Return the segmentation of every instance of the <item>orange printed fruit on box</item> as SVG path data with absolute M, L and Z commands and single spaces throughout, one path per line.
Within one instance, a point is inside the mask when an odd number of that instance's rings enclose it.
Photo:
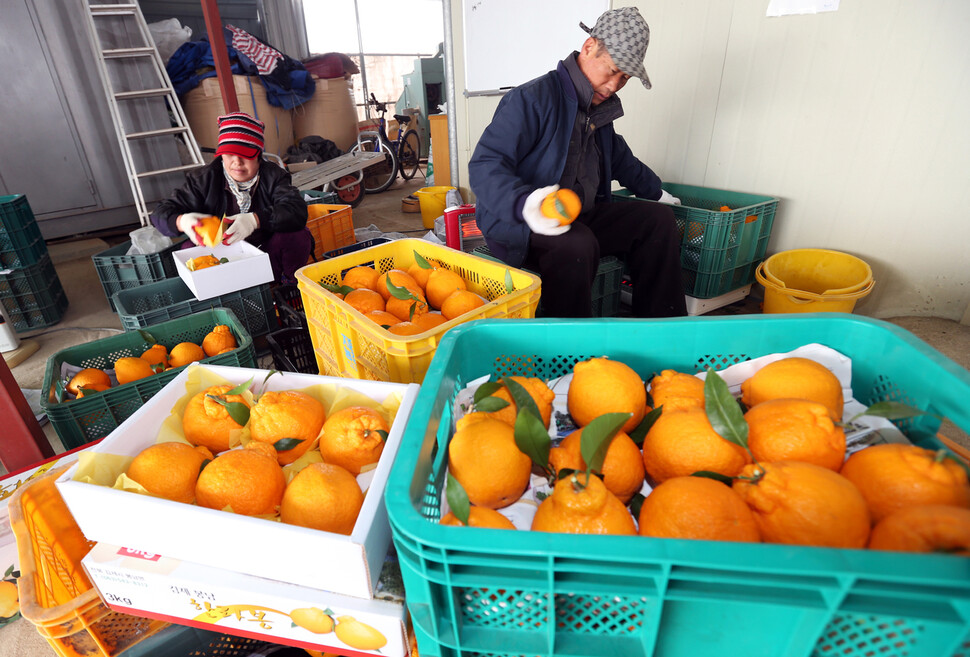
M 114 364 L 115 377 L 119 384 L 124 384 L 142 379 L 154 374 L 152 367 L 147 361 L 139 357 L 123 357 L 116 360 Z
M 200 361 L 207 356 L 200 345 L 186 341 L 178 344 L 173 347 L 169 354 L 169 363 L 172 368 L 180 367 L 187 364 Z
M 448 320 L 454 319 L 483 306 L 487 303 L 485 299 L 476 293 L 466 290 L 457 290 L 447 297 L 442 304 L 440 308 L 442 315 Z
M 386 419 L 376 410 L 362 406 L 350 406 L 331 414 L 323 424 L 323 433 L 319 445 L 319 450 L 325 462 L 339 465 L 355 475 L 359 474 L 364 467 L 378 462 L 384 447 L 390 427 Z
M 440 524 L 448 526 L 465 526 L 486 528 L 507 529 L 516 529 L 512 522 L 506 517 L 497 511 L 485 507 L 471 506 L 469 510 L 468 522 L 467 525 L 459 520 L 452 511 L 441 518 Z
M 547 217 L 557 219 L 561 225 L 567 225 L 572 223 L 578 216 L 582 208 L 582 204 L 578 196 L 573 190 L 566 188 L 562 188 L 548 195 L 543 200 L 540 206 L 540 212 Z
M 751 542 L 760 542 L 761 538 L 753 513 L 738 494 L 728 485 L 706 477 L 683 476 L 669 479 L 654 488 L 644 500 L 639 513 L 639 535 L 652 537 Z
M 781 398 L 796 398 L 807 399 L 821 403 L 827 407 L 833 420 L 840 421 L 842 417 L 844 399 L 841 384 L 836 376 L 824 366 L 811 359 L 796 357 L 787 357 L 764 366 L 741 384 L 742 401 L 748 409 L 767 400 Z
M 141 451 L 132 461 L 126 473 L 129 478 L 140 484 L 152 495 L 183 503 L 190 504 L 195 501 L 195 488 L 202 464 L 208 458 L 202 451 L 180 442 L 164 442 L 155 444 Z
M 226 395 L 234 386 L 224 384 L 210 387 L 196 394 L 190 399 L 183 412 L 182 423 L 184 438 L 194 445 L 202 445 L 216 453 L 228 450 L 232 444 L 234 435 L 238 435 L 244 427 L 236 422 L 230 414 L 226 404 L 241 404 L 249 406 L 245 398 L 239 395 Z
M 364 496 L 353 474 L 338 465 L 327 463 L 313 463 L 302 469 L 287 486 L 280 507 L 280 520 L 285 523 L 346 535 L 351 534 L 364 500 Z
M 844 548 L 862 548 L 866 546 L 870 530 L 870 516 L 865 499 L 853 483 L 830 469 L 799 461 L 777 461 L 770 463 L 756 463 L 745 466 L 732 486 L 752 511 L 764 542 Z
M 236 348 L 238 344 L 228 325 L 216 325 L 211 332 L 206 335 L 202 342 L 201 346 L 205 355 L 211 357 L 229 350 Z
M 938 505 L 907 506 L 887 516 L 873 527 L 869 541 L 869 549 L 927 553 L 932 552 L 954 554 L 970 558 L 970 509 L 954 506 Z
M 94 368 L 85 368 L 76 373 L 71 379 L 65 388 L 72 394 L 77 395 L 80 387 L 91 388 L 98 386 L 110 387 L 111 381 L 107 373 L 100 369 Z
M 970 487 L 966 470 L 943 452 L 937 452 L 916 446 L 890 443 L 870 446 L 853 453 L 841 468 L 840 473 L 855 484 L 867 501 L 874 523 L 903 508 L 916 505 L 939 504 L 970 508 Z
M 585 472 L 578 472 L 557 481 L 551 495 L 541 502 L 534 516 L 531 529 L 535 531 L 581 534 L 604 534 L 635 535 L 637 531 L 633 518 L 627 508 L 610 492 L 599 478 L 592 474 L 588 479 Z
M 204 246 L 212 247 L 219 243 L 219 233 L 221 228 L 222 222 L 220 218 L 213 216 L 209 216 L 201 218 L 193 228 L 201 240 Z
M 448 446 L 449 471 L 465 490 L 470 502 L 475 505 L 496 509 L 508 506 L 519 499 L 529 484 L 532 465 L 530 457 L 520 451 L 515 441 L 513 426 L 477 412 L 466 415 L 457 421 L 455 433 Z
M 572 419 L 580 426 L 584 426 L 600 415 L 613 412 L 632 412 L 631 418 L 623 425 L 622 430 L 629 433 L 641 422 L 647 411 L 646 389 L 639 375 L 627 365 L 619 361 L 606 358 L 592 358 L 576 363 L 573 368 L 573 377 L 567 393 L 567 406 Z
M 196 503 L 201 506 L 219 510 L 229 507 L 237 514 L 253 516 L 275 515 L 282 499 L 285 487 L 285 476 L 281 467 L 275 460 L 255 450 L 245 449 L 233 449 L 218 455 L 202 469 L 196 485 Z
M 748 428 L 748 447 L 755 460 L 765 462 L 784 460 L 796 460 L 810 462 L 837 472 L 842 467 L 846 450 L 844 430 L 834 423 L 827 408 L 818 402 L 802 399 L 773 399 L 761 403 L 749 409 L 744 415 Z
M 533 377 L 510 376 L 510 379 L 525 389 L 535 404 L 542 422 L 548 428 L 551 420 L 552 404 L 555 394 L 542 379 Z M 518 413 L 518 409 L 507 386 L 503 380 L 503 385 L 490 396 L 509 402 L 506 407 L 487 413 L 492 417 L 502 421 L 514 427 Z
M 282 465 L 292 463 L 306 452 L 319 435 L 324 423 L 326 415 L 323 405 L 315 398 L 303 392 L 291 391 L 269 391 L 262 394 L 251 410 L 249 428 L 252 439 L 273 445 L 277 450 L 277 460 Z
M 663 412 L 646 434 L 642 447 L 643 458 L 646 472 L 654 482 L 659 483 L 676 476 L 687 476 L 702 470 L 715 472 L 730 477 L 737 475 L 745 465 L 751 462 L 751 457 L 744 448 L 721 437 L 713 428 L 704 409 L 692 408 L 683 411 Z
M 604 485 L 625 505 L 641 488 L 645 477 L 645 470 L 641 450 L 626 433 L 620 431 L 613 438 L 607 450 L 600 472 Z M 558 447 L 551 448 L 549 456 L 550 464 L 557 472 L 565 468 L 585 472 L 587 465 L 581 454 L 581 442 L 583 429 L 578 429 L 565 437 Z
M 190 259 L 186 263 L 186 268 L 190 271 L 198 271 L 221 264 L 220 260 L 211 255 L 205 255 Z

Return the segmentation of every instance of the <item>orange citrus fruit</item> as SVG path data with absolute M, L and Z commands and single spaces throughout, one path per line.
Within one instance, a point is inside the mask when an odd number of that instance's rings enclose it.
M 748 447 L 755 461 L 797 460 L 809 462 L 838 472 L 842 466 L 846 450 L 844 430 L 834 423 L 827 408 L 822 404 L 804 399 L 773 399 L 761 403 L 749 409 L 743 416 L 749 426 Z
M 164 442 L 155 444 L 141 451 L 132 461 L 127 470 L 127 476 L 141 485 L 153 495 L 174 501 L 189 504 L 195 501 L 195 487 L 203 463 L 207 458 L 203 452 L 181 442 Z
M 213 216 L 207 216 L 199 220 L 194 227 L 195 232 L 200 238 L 204 246 L 212 247 L 218 243 L 218 233 L 222 222 L 220 218 Z
M 366 288 L 358 288 L 346 294 L 344 301 L 363 314 L 374 311 L 381 311 L 385 310 L 385 300 L 380 294 L 373 290 Z
M 434 311 L 430 311 L 425 313 L 416 314 L 412 321 L 424 331 L 431 330 L 449 321 L 440 312 Z
M 467 286 L 463 278 L 456 273 L 448 269 L 436 269 L 429 275 L 425 291 L 426 297 L 431 306 L 437 309 L 442 309 L 442 305 L 449 296 L 454 292 L 460 290 L 466 290 Z
M 721 437 L 712 427 L 705 411 L 697 408 L 662 414 L 647 433 L 642 446 L 643 459 L 647 474 L 654 482 L 659 483 L 676 476 L 687 476 L 699 471 L 712 471 L 729 477 L 737 475 L 745 465 L 751 462 L 750 455 L 744 448 Z
M 365 314 L 366 317 L 379 325 L 388 327 L 399 322 L 401 320 L 396 316 L 384 311 L 372 311 Z
M 407 271 L 423 290 L 426 288 L 431 273 L 437 269 L 431 262 L 432 267 L 426 269 L 416 262 L 414 264 L 410 265 Z
M 282 466 L 291 463 L 304 454 L 318 436 L 325 420 L 325 408 L 316 398 L 299 391 L 269 391 L 262 394 L 251 410 L 250 421 L 248 425 L 252 439 L 274 445 L 282 439 L 293 439 L 301 441 L 288 449 L 277 449 L 277 459 Z
M 387 328 L 390 333 L 401 336 L 410 336 L 417 335 L 424 332 L 425 330 L 415 323 L 408 321 L 400 321 Z
M 79 388 L 75 399 L 80 399 L 89 394 L 100 392 L 110 389 L 110 385 L 99 384 L 90 384 Z
M 654 376 L 650 383 L 650 389 L 654 408 L 664 407 L 662 412 L 666 413 L 693 407 L 700 408 L 705 408 L 704 381 L 695 376 L 673 370 L 668 369 L 663 371 L 658 375 Z
M 80 387 L 91 388 L 98 385 L 110 387 L 111 381 L 107 373 L 100 369 L 94 368 L 85 368 L 76 373 L 71 379 L 65 388 L 72 394 L 77 395 Z
M 357 289 L 364 288 L 377 291 L 377 284 L 378 272 L 371 267 L 365 266 L 355 266 L 343 274 L 341 285 Z
M 238 344 L 229 327 L 225 325 L 217 325 L 204 338 L 201 345 L 202 349 L 206 356 L 211 357 L 229 350 L 236 348 Z
M 540 207 L 540 212 L 546 217 L 557 219 L 561 225 L 567 225 L 572 223 L 578 216 L 582 208 L 582 204 L 580 198 L 572 189 L 566 188 L 562 188 L 544 197 Z
M 475 505 L 496 509 L 510 505 L 519 499 L 528 486 L 532 464 L 531 459 L 517 448 L 513 427 L 482 413 L 470 413 L 456 422 L 456 431 L 449 444 L 449 471 L 464 488 L 471 503 Z
M 8 580 L 0 580 L 0 618 L 9 618 L 20 612 L 19 599 L 19 593 L 17 584 Z
M 593 358 L 575 364 L 567 395 L 567 404 L 570 415 L 577 425 L 584 426 L 600 415 L 613 412 L 629 412 L 633 415 L 622 427 L 623 431 L 629 433 L 641 422 L 647 411 L 645 387 L 639 375 L 627 365 L 619 361 L 606 358 Z
M 410 291 L 417 296 L 422 296 L 424 292 L 421 287 L 413 277 L 403 270 L 397 269 L 392 269 L 385 273 L 378 276 L 376 288 L 377 290 L 385 300 L 389 299 L 391 295 L 387 287 L 387 281 L 390 280 L 391 284 L 397 287 L 402 287 Z
M 323 434 L 320 441 L 319 450 L 325 462 L 339 465 L 355 475 L 359 474 L 364 467 L 378 462 L 382 453 L 390 426 L 383 416 L 375 410 L 364 406 L 350 406 L 331 414 L 323 424 Z
M 150 364 L 139 357 L 123 357 L 116 360 L 114 364 L 115 377 L 119 384 L 124 384 L 150 376 L 155 373 Z
M 364 500 L 364 496 L 353 474 L 338 465 L 326 463 L 313 463 L 302 469 L 285 488 L 280 507 L 280 520 L 285 523 L 346 535 L 351 535 Z
M 639 518 L 639 535 L 653 537 L 748 542 L 761 542 L 760 533 L 751 510 L 738 494 L 730 486 L 706 477 L 682 476 L 666 480 L 651 491 L 641 506 Z
M 799 461 L 778 461 L 770 463 L 756 463 L 745 466 L 733 484 L 733 488 L 751 509 L 764 542 L 830 547 L 865 548 L 870 532 L 870 515 L 863 496 L 851 481 L 827 468 Z
M 401 299 L 391 296 L 386 303 L 386 311 L 398 318 L 399 321 L 413 321 L 413 318 L 427 312 L 429 309 L 428 305 L 422 296 L 418 295 L 418 299 Z
M 937 452 L 916 446 L 890 443 L 870 446 L 853 453 L 845 462 L 840 471 L 842 475 L 854 483 L 868 503 L 873 522 L 877 523 L 890 514 L 908 506 L 931 504 L 941 504 L 970 508 L 970 487 L 966 470 L 955 461 Z
M 230 507 L 233 512 L 243 515 L 274 515 L 282 499 L 285 486 L 285 476 L 281 467 L 277 462 L 256 450 L 248 449 L 232 449 L 216 456 L 200 473 L 196 486 L 196 503 L 204 507 L 220 510 Z
M 551 495 L 541 502 L 533 519 L 531 530 L 537 531 L 581 534 L 608 534 L 635 535 L 637 531 L 633 518 L 625 506 L 609 491 L 601 480 L 593 474 L 587 480 L 586 473 L 578 472 L 557 481 Z
M 169 358 L 169 362 L 172 368 L 180 367 L 193 362 L 197 362 L 202 360 L 207 356 L 200 345 L 186 341 L 175 345 L 170 351 Z
M 603 461 L 601 474 L 606 488 L 625 504 L 640 490 L 644 481 L 645 470 L 640 449 L 626 433 L 619 431 L 612 440 Z M 566 468 L 584 472 L 588 467 L 581 454 L 581 438 L 583 429 L 577 429 L 564 438 L 558 447 L 551 448 L 549 456 L 550 464 L 556 471 Z
M 466 290 L 459 290 L 454 292 L 445 299 L 440 308 L 441 314 L 448 320 L 454 319 L 483 306 L 487 303 L 485 299 L 476 293 Z
M 230 417 L 228 409 L 219 401 L 229 403 L 239 403 L 249 405 L 241 395 L 224 395 L 235 386 L 225 384 L 209 387 L 196 394 L 190 399 L 183 412 L 182 423 L 183 433 L 186 440 L 194 445 L 202 445 L 216 453 L 229 450 L 233 434 L 241 431 L 243 427 Z
M 497 511 L 483 507 L 471 506 L 469 510 L 468 524 L 462 523 L 451 511 L 440 519 L 440 524 L 448 526 L 464 526 L 515 530 L 515 527 L 509 519 Z
M 540 416 L 539 418 L 548 429 L 550 423 L 552 411 L 552 403 L 555 398 L 555 394 L 542 379 L 531 377 L 511 376 L 510 379 L 525 389 L 535 404 Z M 490 396 L 504 400 L 509 403 L 507 407 L 488 413 L 492 417 L 505 422 L 514 427 L 518 413 L 518 408 L 511 395 L 506 385 L 503 385 Z
M 922 505 L 905 507 L 885 517 L 873 527 L 868 544 L 869 549 L 927 553 L 932 552 L 951 553 L 970 558 L 970 509 L 955 506 L 937 505 Z
M 841 421 L 843 410 L 843 393 L 841 385 L 837 377 L 823 365 L 810 359 L 797 357 L 788 357 L 765 365 L 741 384 L 742 401 L 748 409 L 770 399 L 785 398 L 808 399 L 826 405 L 834 421 Z
M 190 271 L 198 271 L 221 264 L 219 260 L 212 255 L 204 255 L 188 260 L 185 267 Z
M 140 357 L 151 365 L 155 371 L 162 371 L 170 367 L 168 359 L 168 350 L 164 345 L 156 343 L 141 354 Z

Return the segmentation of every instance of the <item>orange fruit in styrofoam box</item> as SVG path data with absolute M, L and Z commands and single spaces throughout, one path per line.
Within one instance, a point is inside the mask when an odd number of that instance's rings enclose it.
M 471 506 L 469 510 L 468 522 L 467 525 L 459 520 L 452 511 L 447 514 L 438 522 L 442 525 L 451 526 L 464 526 L 488 528 L 507 529 L 515 530 L 516 528 L 510 520 L 497 511 L 485 507 Z
M 353 474 L 341 466 L 329 463 L 312 463 L 301 470 L 286 487 L 280 506 L 280 520 L 285 523 L 346 535 L 351 535 L 364 500 L 364 496 Z
M 155 444 L 141 451 L 132 461 L 126 473 L 129 478 L 140 484 L 152 495 L 183 503 L 190 504 L 195 501 L 195 488 L 202 464 L 208 458 L 203 452 L 182 442 L 164 442 Z
M 377 463 L 381 456 L 390 427 L 386 419 L 376 410 L 363 406 L 350 406 L 331 414 L 324 423 L 319 450 L 325 462 L 339 465 L 355 475 L 359 474 L 366 466 Z
M 243 427 L 234 420 L 223 403 L 239 403 L 249 406 L 247 401 L 242 395 L 225 395 L 235 386 L 225 384 L 208 387 L 192 396 L 183 411 L 182 418 L 182 428 L 185 439 L 194 445 L 202 445 L 216 453 L 228 450 L 231 445 L 233 435 L 241 431 Z
M 318 400 L 306 393 L 299 391 L 270 391 L 263 393 L 252 407 L 248 426 L 251 439 L 277 446 L 277 459 L 281 465 L 292 463 L 306 452 L 318 436 L 326 418 L 325 408 Z M 296 445 L 287 449 L 280 449 L 276 442 L 285 439 L 294 439 L 299 441 Z
M 578 472 L 557 481 L 551 494 L 539 504 L 530 529 L 536 531 L 581 534 L 635 535 L 637 531 L 632 515 L 623 503 L 611 493 L 600 479 L 594 475 L 587 476 L 585 472 Z
M 385 300 L 380 294 L 367 288 L 359 288 L 345 294 L 344 301 L 363 314 L 374 311 L 385 310 Z
M 142 379 L 154 374 L 152 367 L 147 361 L 139 357 L 123 357 L 116 360 L 114 364 L 115 377 L 119 384 L 124 384 Z
M 455 291 L 467 289 L 467 284 L 461 276 L 449 269 L 435 269 L 429 276 L 425 291 L 426 297 L 429 303 L 433 308 L 441 310 L 446 299 Z
M 210 254 L 196 257 L 186 262 L 186 268 L 190 271 L 198 271 L 221 264 L 220 260 Z
M 361 288 L 365 288 L 377 291 L 377 281 L 379 274 L 374 268 L 366 266 L 357 266 L 350 269 L 343 274 L 341 285 L 357 289 Z
M 424 296 L 424 291 L 413 277 L 405 271 L 398 269 L 392 269 L 387 272 L 379 276 L 377 282 L 377 290 L 386 301 L 391 295 L 387 287 L 387 281 L 390 280 L 391 284 L 399 288 L 403 287 L 409 290 L 417 296 Z
M 466 290 L 457 290 L 446 298 L 440 309 L 443 316 L 448 320 L 457 318 L 485 305 L 487 303 L 485 299 L 476 293 Z
M 606 453 L 600 472 L 604 483 L 609 491 L 625 504 L 640 490 L 644 481 L 645 471 L 641 450 L 626 433 L 620 431 L 612 439 Z M 566 468 L 579 471 L 586 471 L 587 465 L 581 454 L 581 439 L 583 428 L 572 432 L 563 439 L 559 446 L 551 448 L 549 456 L 550 464 L 556 472 Z
M 751 542 L 761 542 L 760 533 L 751 510 L 737 493 L 730 486 L 710 478 L 689 476 L 670 478 L 654 488 L 644 500 L 639 513 L 639 535 L 652 537 Z
M 98 385 L 110 387 L 111 383 L 110 377 L 103 370 L 95 368 L 85 368 L 76 373 L 71 379 L 66 388 L 70 393 L 77 395 L 80 387 L 91 388 Z
M 277 461 L 255 450 L 249 449 L 233 449 L 219 454 L 202 469 L 196 484 L 196 503 L 204 507 L 221 510 L 228 506 L 233 512 L 243 515 L 274 515 L 278 510 L 285 488 L 285 474 Z

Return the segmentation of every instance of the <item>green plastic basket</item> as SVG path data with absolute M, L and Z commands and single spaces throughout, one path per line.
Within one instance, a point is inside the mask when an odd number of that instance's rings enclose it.
M 269 284 L 259 285 L 200 301 L 178 276 L 116 293 L 114 299 L 114 304 L 121 320 L 122 326 L 126 331 L 152 326 L 169 319 L 180 317 L 211 308 L 222 307 L 231 309 L 250 335 L 255 338 L 265 335 L 279 328 Z
M 48 249 L 25 195 L 0 195 L 0 269 L 29 267 L 38 263 L 42 257 L 48 254 Z
M 818 313 L 795 316 L 749 316 L 648 320 L 482 320 L 455 327 L 444 335 L 417 397 L 384 495 L 421 657 L 468 655 L 714 657 L 733 655 L 776 657 L 876 656 L 965 657 L 970 653 L 970 560 L 956 556 L 623 536 L 588 536 L 440 526 L 438 522 L 456 394 L 472 380 L 487 374 L 554 378 L 570 373 L 575 362 L 603 354 L 629 364 L 644 378 L 667 367 L 693 373 L 710 366 L 716 369 L 817 341 L 853 358 L 853 396 L 866 405 L 882 399 L 903 402 L 930 412 L 899 425 L 919 445 L 940 448 L 935 435 L 944 416 L 964 430 L 970 429 L 970 374 L 904 330 L 884 322 L 840 313 Z
M 58 351 L 48 359 L 41 391 L 41 406 L 66 448 L 71 449 L 106 436 L 178 374 L 183 367 L 173 368 L 157 374 L 78 399 L 58 400 L 64 398 L 57 384 L 64 363 L 83 368 L 111 369 L 118 357 L 139 356 L 151 345 L 141 334 L 148 333 L 159 343 L 170 349 L 180 342 L 189 341 L 200 344 L 213 327 L 220 324 L 229 326 L 239 346 L 230 352 L 203 359 L 201 363 L 242 367 L 256 367 L 256 358 L 251 336 L 232 311 L 225 308 L 214 308 L 159 324 L 143 330 L 123 333 Z
M 54 325 L 60 321 L 68 305 L 68 299 L 49 255 L 45 252 L 40 258 L 37 264 L 10 270 L 0 276 L 0 300 L 16 331 L 20 333 Z
M 710 299 L 753 283 L 757 267 L 764 258 L 779 200 L 775 197 L 665 182 L 662 188 L 681 200 L 681 205 L 671 205 L 681 237 L 681 261 L 684 273 L 685 293 L 689 296 L 702 299 Z M 633 196 L 627 189 L 613 192 L 613 200 L 651 202 Z M 730 211 L 719 211 L 722 206 L 731 207 Z
M 114 298 L 115 294 L 121 291 L 137 288 L 145 284 L 172 278 L 177 276 L 174 260 L 172 253 L 183 246 L 184 239 L 157 253 L 151 254 L 126 254 L 132 244 L 130 240 L 92 256 L 100 280 L 106 296 L 114 311 L 118 311 Z

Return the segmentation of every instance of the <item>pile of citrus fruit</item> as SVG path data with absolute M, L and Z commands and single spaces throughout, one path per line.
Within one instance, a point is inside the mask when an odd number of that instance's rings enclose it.
M 423 333 L 485 305 L 488 301 L 468 288 L 468 283 L 457 273 L 441 265 L 433 263 L 416 254 L 416 262 L 406 270 L 394 268 L 382 273 L 369 266 L 355 266 L 343 272 L 339 286 L 325 286 L 364 316 L 395 335 L 406 336 Z
M 764 365 L 742 383 L 740 400 L 735 399 L 722 379 L 710 369 L 706 379 L 669 369 L 651 377 L 647 387 L 634 370 L 620 361 L 595 357 L 575 364 L 567 396 L 568 411 L 578 428 L 553 447 L 548 435 L 553 393 L 542 379 L 513 377 L 486 382 L 476 391 L 472 411 L 459 419 L 449 447 L 448 512 L 441 523 L 515 529 L 507 517 L 497 511 L 520 501 L 535 474 L 544 475 L 552 492 L 535 497 L 539 503 L 531 524 L 532 531 L 603 534 L 637 534 L 650 537 L 775 543 L 832 547 L 970 554 L 970 484 L 965 466 L 944 450 L 937 452 L 909 444 L 884 443 L 865 447 L 846 457 L 842 388 L 837 376 L 815 360 L 789 356 Z M 866 413 L 880 414 L 874 405 Z
M 327 413 L 323 403 L 314 395 L 299 390 L 265 391 L 256 397 L 246 384 L 235 386 L 224 384 L 207 387 L 189 397 L 181 412 L 180 430 L 184 441 L 159 442 L 141 451 L 127 468 L 126 477 L 141 486 L 149 494 L 179 502 L 246 515 L 277 519 L 285 523 L 350 535 L 365 498 L 356 476 L 373 468 L 380 459 L 391 424 L 387 413 L 363 405 L 352 405 Z
M 214 356 L 230 352 L 238 347 L 238 343 L 229 326 L 217 325 L 204 337 L 200 344 L 187 341 L 176 344 L 170 349 L 159 343 L 154 343 L 139 356 L 128 356 L 117 358 L 112 366 L 118 386 L 148 377 L 160 372 L 179 367 Z M 84 368 L 73 375 L 64 388 L 77 399 L 110 389 L 113 381 L 106 371 L 98 368 Z

